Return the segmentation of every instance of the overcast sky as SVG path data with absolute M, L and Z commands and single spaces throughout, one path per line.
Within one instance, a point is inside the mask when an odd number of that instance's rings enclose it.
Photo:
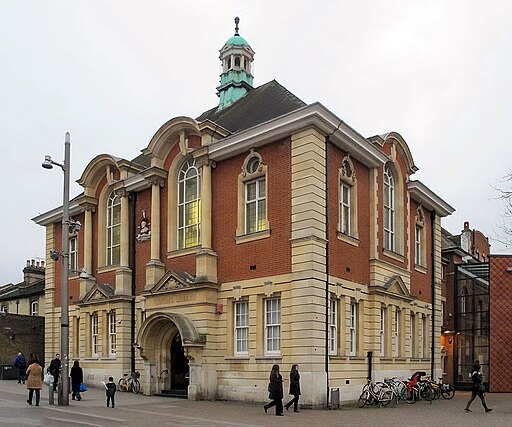
M 503 210 L 492 187 L 511 169 L 512 147 L 512 24 L 512 2 L 508 0 L 351 1 L 293 0 L 225 1 L 43 0 L 0 0 L 0 144 L 1 222 L 4 226 L 0 248 L 0 284 L 20 282 L 26 259 L 45 258 L 45 230 L 30 219 L 62 204 L 62 173 L 59 168 L 51 171 L 40 168 L 45 153 L 62 162 L 65 132 L 71 132 L 71 197 L 82 191 L 75 182 L 89 162 L 103 152 L 128 159 L 136 157 L 163 123 L 178 115 L 194 117 L 218 104 L 216 93 L 220 71 L 219 50 L 234 31 L 234 16 L 240 16 L 240 33 L 256 52 L 253 71 L 255 87 L 275 79 L 308 104 L 318 101 L 366 137 L 395 130 L 405 137 L 419 171 L 413 175 L 457 210 L 443 221 L 443 227 L 457 235 L 466 221 L 489 236 L 493 253 L 511 252 L 496 240 Z

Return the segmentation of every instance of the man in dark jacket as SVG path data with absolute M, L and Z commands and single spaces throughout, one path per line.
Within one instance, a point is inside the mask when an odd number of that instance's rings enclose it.
M 60 355 L 61 354 L 57 353 L 56 352 L 55 357 L 56 358 L 51 361 L 49 366 L 48 371 L 54 378 L 53 388 L 55 393 L 57 390 L 57 386 L 60 373 L 61 365 Z
M 12 364 L 17 368 L 18 378 L 18 383 L 22 383 L 25 384 L 26 373 L 27 365 L 26 360 L 22 352 L 20 351 L 15 359 L 14 363 Z

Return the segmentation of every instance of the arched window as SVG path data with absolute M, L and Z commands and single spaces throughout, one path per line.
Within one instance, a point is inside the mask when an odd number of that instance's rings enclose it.
M 338 232 L 343 236 L 350 236 L 354 238 L 358 238 L 357 215 L 357 184 L 355 171 L 349 154 L 342 160 L 342 167 L 338 170 L 339 178 L 339 217 Z
M 121 246 L 120 242 L 121 236 L 121 201 L 119 196 L 113 191 L 108 198 L 107 207 L 106 234 L 106 265 L 118 265 L 120 261 L 120 250 Z
M 384 170 L 384 248 L 391 251 L 395 251 L 395 183 L 394 178 L 388 166 L 386 166 Z
M 261 155 L 252 149 L 247 157 L 246 157 L 242 166 L 242 170 L 238 178 L 238 213 L 237 236 L 237 242 L 245 241 L 264 237 L 269 235 L 269 228 L 267 206 L 267 166 L 263 163 Z
M 177 235 L 178 249 L 190 248 L 199 245 L 200 241 L 201 206 L 200 191 L 200 174 L 194 159 L 189 159 L 182 166 L 178 174 L 178 192 Z
M 236 56 L 235 59 L 235 68 L 239 68 L 241 63 L 240 57 L 238 56 Z

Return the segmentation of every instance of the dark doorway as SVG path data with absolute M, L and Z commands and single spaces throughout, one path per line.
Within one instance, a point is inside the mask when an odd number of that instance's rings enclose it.
M 177 333 L 172 340 L 171 345 L 171 390 L 186 390 L 189 384 L 189 365 L 188 360 L 184 353 L 181 337 L 179 333 Z

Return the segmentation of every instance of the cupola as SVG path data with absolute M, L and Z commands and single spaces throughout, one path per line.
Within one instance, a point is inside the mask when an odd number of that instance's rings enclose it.
M 240 99 L 249 91 L 253 88 L 252 64 L 255 53 L 245 39 L 239 35 L 239 29 L 238 25 L 240 20 L 237 16 L 235 19 L 235 35 L 229 38 L 220 51 L 219 59 L 222 61 L 222 73 L 220 76 L 220 84 L 217 88 L 217 94 L 220 98 L 219 109 L 225 108 Z

